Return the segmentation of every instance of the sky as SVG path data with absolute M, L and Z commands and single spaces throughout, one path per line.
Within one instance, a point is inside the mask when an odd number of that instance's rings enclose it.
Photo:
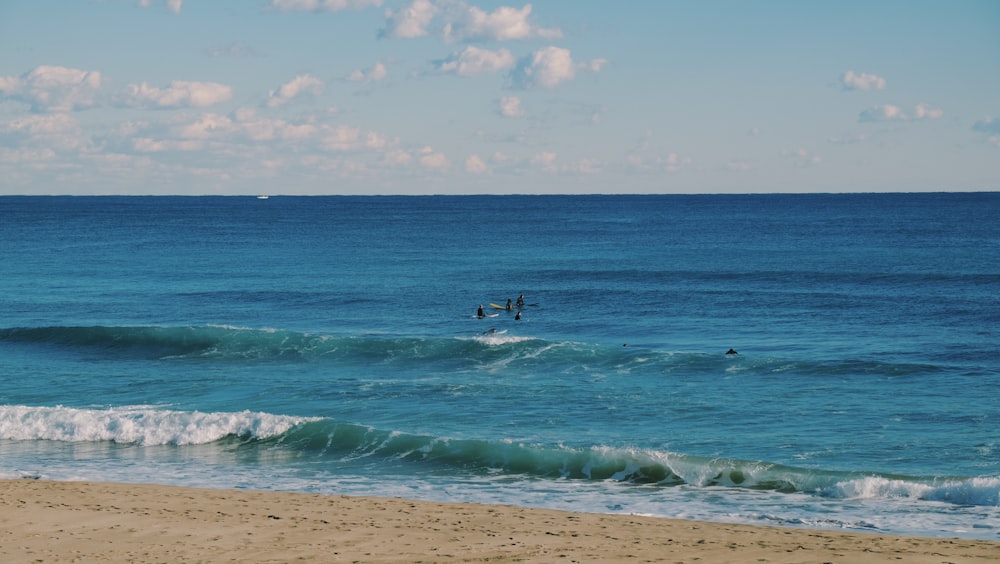
M 806 1 L 538 0 L 532 3 L 478 0 L 3 0 L 0 4 L 0 195 L 30 194 L 329 195 L 897 192 L 1000 190 L 1000 2 L 993 0 Z

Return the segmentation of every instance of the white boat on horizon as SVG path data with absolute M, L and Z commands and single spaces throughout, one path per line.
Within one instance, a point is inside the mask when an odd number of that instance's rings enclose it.
M 269 196 L 267 195 L 259 195 L 258 194 L 257 199 L 261 200 L 265 200 L 269 198 Z

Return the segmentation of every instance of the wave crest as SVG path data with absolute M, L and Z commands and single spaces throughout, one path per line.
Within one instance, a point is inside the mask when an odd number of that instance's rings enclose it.
M 3 406 L 0 409 L 0 439 L 19 440 L 51 440 L 71 442 L 107 441 L 145 446 L 170 444 L 175 445 L 204 444 L 230 437 L 239 437 L 251 439 L 263 439 L 282 435 L 294 427 L 312 419 L 246 411 L 231 413 L 212 413 L 163 410 L 141 406 L 113 408 L 99 410 L 53 407 Z

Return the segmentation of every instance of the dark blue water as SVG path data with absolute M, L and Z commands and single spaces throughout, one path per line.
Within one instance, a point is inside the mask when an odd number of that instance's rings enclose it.
M 683 196 L 297 197 L 2 197 L 0 208 L 0 475 L 385 495 L 742 522 L 1000 540 L 1000 360 L 996 353 L 1000 315 L 1000 193 L 934 194 Z M 527 305 L 509 312 L 489 307 L 522 294 Z M 480 303 L 492 317 L 476 318 Z

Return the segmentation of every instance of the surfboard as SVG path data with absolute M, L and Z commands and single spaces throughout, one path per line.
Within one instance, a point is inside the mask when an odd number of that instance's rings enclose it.
M 495 303 L 491 303 L 488 305 L 494 309 L 506 310 L 506 306 L 497 304 Z

